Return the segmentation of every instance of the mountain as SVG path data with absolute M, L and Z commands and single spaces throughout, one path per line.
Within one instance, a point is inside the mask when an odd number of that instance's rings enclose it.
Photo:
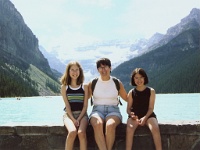
M 114 69 L 120 65 L 120 64 L 137 57 L 156 49 L 168 43 L 173 39 L 186 30 L 192 28 L 197 25 L 199 24 L 199 9 L 194 8 L 187 17 L 183 18 L 180 22 L 180 23 L 168 29 L 166 34 L 155 33 L 151 38 L 147 39 L 140 39 L 135 41 L 127 40 L 116 40 L 104 41 L 92 43 L 88 45 L 77 46 L 73 51 L 75 56 L 80 55 L 80 56 L 77 60 L 80 62 L 84 70 L 84 73 L 86 78 L 86 82 L 90 80 L 92 78 L 96 76 L 98 76 L 98 72 L 97 72 L 95 63 L 98 58 L 103 57 L 107 57 L 111 59 L 112 63 L 112 69 Z M 63 53 L 64 58 L 59 58 L 58 51 L 60 49 L 53 49 L 55 50 L 50 53 L 43 53 L 50 63 L 51 68 L 53 68 L 59 71 L 59 72 L 63 72 L 64 70 L 63 65 L 67 64 L 70 61 L 74 59 L 74 57 L 68 57 L 68 53 L 64 54 Z
M 96 69 L 96 65 L 95 63 L 98 58 L 103 57 L 107 57 L 111 59 L 112 63 L 112 69 L 114 69 L 120 65 L 120 64 L 149 52 L 169 43 L 170 41 L 186 30 L 192 28 L 197 25 L 199 24 L 199 9 L 194 8 L 187 17 L 183 18 L 180 22 L 180 23 L 168 29 L 166 34 L 155 33 L 151 38 L 147 39 L 139 39 L 134 41 L 128 40 L 114 40 L 97 42 L 86 45 L 78 46 L 73 50 L 74 54 L 79 62 L 80 62 L 84 70 L 84 73 L 86 77 L 86 82 L 90 80 L 92 78 L 99 75 Z M 59 49 L 54 49 L 53 51 L 48 54 L 47 53 L 43 53 L 50 63 L 51 68 L 53 68 L 59 71 L 59 72 L 63 72 L 64 71 L 63 67 L 64 63 L 65 65 L 70 61 L 74 59 L 74 57 L 70 57 L 67 55 L 69 55 L 68 51 L 62 50 L 67 53 L 61 55 L 66 57 L 60 59 L 58 54 L 60 50 Z M 77 55 L 81 56 L 77 58 Z
M 96 69 L 96 60 L 102 57 L 107 57 L 111 59 L 112 63 L 112 69 L 116 68 L 118 65 L 126 61 L 143 54 L 144 53 L 148 50 L 148 47 L 156 43 L 161 39 L 163 35 L 158 33 L 154 34 L 150 39 L 141 39 L 133 41 L 129 40 L 116 40 L 104 41 L 93 43 L 89 45 L 81 46 L 77 46 L 73 51 L 76 58 L 78 57 L 77 61 L 79 61 L 83 68 L 85 77 L 86 77 L 86 82 L 90 80 L 92 78 L 99 75 Z M 47 52 L 44 48 L 41 47 L 40 49 L 45 57 L 47 58 L 50 63 L 50 67 L 55 69 L 59 72 L 63 72 L 65 68 L 64 66 L 70 61 L 74 60 L 74 57 L 69 57 L 69 52 L 62 50 L 67 53 L 65 55 L 64 53 L 60 56 L 65 56 L 64 58 L 60 58 L 59 55 L 60 51 L 59 49 L 55 49 L 51 52 Z
M 56 77 L 54 73 L 50 67 L 48 61 L 41 52 L 38 45 L 38 40 L 29 27 L 25 23 L 21 15 L 10 1 L 11 0 L 0 0 L 0 54 L 1 52 L 0 59 L 0 77 L 1 75 L 0 82 L 0 97 L 15 96 L 29 96 L 44 95 L 44 90 L 46 95 L 56 95 L 59 91 L 60 86 Z
M 200 10 L 196 8 L 193 8 L 188 16 L 182 19 L 180 23 L 168 29 L 166 34 L 162 36 L 161 37 L 156 43 L 155 43 L 148 47 L 149 51 L 157 48 L 168 43 L 171 40 L 177 36 L 182 32 L 188 29 L 192 28 L 197 25 L 199 25 L 200 21 L 200 17 L 199 12 Z
M 63 75 L 60 73 L 64 73 L 66 66 L 66 65 L 59 60 L 56 56 L 58 54 L 54 53 L 50 53 L 46 51 L 44 47 L 40 46 L 39 47 L 39 48 L 42 53 L 47 59 L 49 63 L 50 67 L 56 71 L 57 71 L 58 76 L 59 76 Z
M 155 89 L 157 93 L 200 93 L 200 21 L 200 9 L 193 9 L 188 16 L 182 19 L 180 23 L 172 27 L 168 30 L 166 35 L 163 36 L 159 43 L 156 44 L 149 48 L 149 51 L 140 56 L 137 57 L 123 63 L 113 70 L 112 75 L 119 77 L 128 91 L 132 88 L 129 83 L 130 83 L 130 77 L 133 69 L 140 67 L 145 69 L 148 75 L 150 81 L 149 86 L 151 86 Z
M 199 24 L 200 20 L 199 9 L 193 9 L 188 16 L 182 19 L 180 23 L 168 29 L 166 34 L 155 33 L 150 39 L 140 39 L 136 41 L 126 40 L 114 40 L 98 42 L 83 46 L 77 46 L 70 55 L 68 50 L 63 50 L 63 55 L 57 55 L 61 49 L 58 49 L 50 53 L 46 52 L 45 49 L 38 45 L 38 40 L 29 27 L 25 23 L 22 16 L 20 14 L 9 0 L 0 0 L 0 86 L 0 97 L 48 95 L 57 95 L 60 91 L 60 86 L 58 79 L 64 71 L 67 63 L 75 58 L 82 64 L 86 78 L 86 82 L 93 77 L 98 75 L 96 68 L 95 61 L 101 57 L 107 57 L 111 59 L 112 63 L 112 74 L 120 78 L 128 91 L 132 87 L 129 85 L 130 75 L 134 67 L 142 67 L 147 71 L 150 81 L 149 85 L 155 88 L 158 93 L 176 93 L 187 92 L 185 93 L 199 92 L 199 69 L 199 40 Z

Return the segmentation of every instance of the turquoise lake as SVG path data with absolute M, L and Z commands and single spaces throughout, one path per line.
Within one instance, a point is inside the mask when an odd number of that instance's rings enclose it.
M 31 125 L 63 125 L 62 117 L 64 113 L 63 109 L 64 107 L 64 103 L 61 96 L 50 96 L 44 97 L 38 96 L 40 97 L 23 97 L 19 100 L 16 98 L 0 98 L 0 126 Z M 200 93 L 196 93 L 194 94 L 157 94 L 156 99 L 154 111 L 156 114 L 159 122 L 187 121 L 200 121 Z M 127 118 L 126 109 L 126 102 L 123 102 L 123 106 L 119 106 L 120 109 L 123 116 L 123 123 L 126 123 Z M 88 115 L 91 111 L 90 100 L 88 103 Z

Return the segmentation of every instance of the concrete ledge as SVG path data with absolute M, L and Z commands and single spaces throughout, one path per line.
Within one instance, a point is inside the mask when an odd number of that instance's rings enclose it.
M 67 137 L 67 131 L 64 126 L 0 126 L 0 149 L 3 150 L 64 150 L 66 135 Z M 163 150 L 200 150 L 200 121 L 196 121 L 194 122 L 174 122 L 170 124 L 168 123 L 163 123 L 159 124 L 161 133 Z M 139 127 L 136 131 L 133 146 L 134 150 L 155 150 L 154 145 L 152 137 L 150 132 L 147 127 Z M 120 124 L 117 128 L 115 143 L 113 149 L 116 150 L 121 150 L 125 149 L 126 124 Z M 91 126 L 88 126 L 87 132 L 88 142 L 88 150 L 96 150 L 98 149 L 94 139 L 93 130 Z M 75 149 L 79 150 L 79 142 L 76 138 L 75 145 Z

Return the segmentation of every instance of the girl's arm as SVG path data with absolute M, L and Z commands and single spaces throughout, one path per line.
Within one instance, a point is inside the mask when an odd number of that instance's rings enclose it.
M 63 98 L 64 104 L 65 102 L 66 111 L 68 115 L 74 123 L 75 119 L 72 114 L 70 105 L 66 95 L 66 87 L 67 86 L 63 85 L 61 87 L 61 94 Z
M 145 115 L 147 118 L 153 113 L 155 100 L 155 91 L 152 87 L 151 90 L 151 94 L 149 103 L 149 107 L 146 115 Z
M 85 114 L 86 114 L 88 106 L 88 85 L 86 84 L 84 84 L 84 101 L 83 108 L 81 112 L 81 113 L 77 119 L 79 122 Z
M 128 94 L 127 103 L 128 101 L 127 106 L 127 114 L 133 119 L 137 119 L 137 117 L 134 113 L 134 112 L 131 111 L 132 106 L 133 102 L 132 94 L 132 90 L 130 90 Z

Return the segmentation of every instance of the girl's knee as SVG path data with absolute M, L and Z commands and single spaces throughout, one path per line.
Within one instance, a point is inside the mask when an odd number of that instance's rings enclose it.
M 75 130 L 71 131 L 68 132 L 68 137 L 71 138 L 75 138 L 77 135 L 77 131 Z
M 152 128 L 150 129 L 152 133 L 157 133 L 158 134 L 159 133 L 160 134 L 159 126 L 155 125 L 157 126 L 152 126 Z
M 126 130 L 129 131 L 135 131 L 137 127 L 136 125 L 132 124 L 127 124 Z
M 81 137 L 81 139 L 86 137 L 86 132 L 81 130 L 79 130 L 78 133 L 79 140 Z
M 129 119 L 127 122 L 127 130 L 136 130 L 136 129 L 138 126 L 137 122 Z

